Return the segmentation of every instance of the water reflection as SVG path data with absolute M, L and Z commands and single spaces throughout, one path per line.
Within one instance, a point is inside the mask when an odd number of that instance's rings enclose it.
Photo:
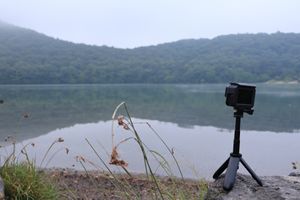
M 212 126 L 221 128 L 232 129 L 234 124 L 233 113 L 232 109 L 225 106 L 224 89 L 226 85 L 219 84 L 215 85 L 214 84 L 206 85 L 201 85 L 46 85 L 10 86 L 0 86 L 0 99 L 4 99 L 5 103 L 0 105 L 0 136 L 14 135 L 19 140 L 37 136 L 61 128 L 68 127 L 79 124 L 110 120 L 113 111 L 116 105 L 123 101 L 127 102 L 131 113 L 134 117 L 175 123 L 182 127 L 191 127 L 196 125 L 203 126 Z M 254 115 L 250 116 L 246 115 L 242 122 L 242 129 L 281 132 L 293 132 L 300 129 L 300 86 L 298 85 L 272 85 L 262 84 L 257 86 L 257 92 Z
M 45 135 L 24 141 L 17 146 L 19 150 L 23 145 L 33 142 L 35 146 L 28 146 L 27 151 L 31 158 L 33 158 L 39 166 L 51 143 L 60 137 L 64 138 L 64 142 L 54 145 L 41 167 L 63 167 L 72 168 L 84 170 L 80 163 L 75 160 L 76 156 L 82 156 L 87 160 L 84 164 L 86 168 L 91 170 L 100 169 L 105 169 L 91 148 L 85 140 L 86 137 L 91 143 L 103 160 L 108 163 L 110 158 L 108 154 L 112 150 L 111 126 L 111 122 L 98 122 L 78 125 L 53 131 Z M 195 126 L 193 129 L 180 127 L 173 123 L 168 123 L 151 120 L 148 120 L 152 127 L 158 131 L 160 135 L 173 151 L 183 171 L 184 177 L 193 178 L 202 177 L 211 178 L 213 173 L 223 162 L 229 155 L 232 150 L 233 135 L 232 131 L 218 129 L 218 128 L 206 126 Z M 266 175 L 288 175 L 292 170 L 291 162 L 300 160 L 299 149 L 300 134 L 294 134 L 278 133 L 259 131 L 243 131 L 241 135 L 241 152 L 244 158 L 259 176 Z M 179 173 L 174 162 L 164 146 L 151 130 L 144 123 L 144 119 L 132 119 L 136 124 L 136 128 L 142 139 L 149 149 L 157 151 L 167 159 L 175 176 L 179 176 Z M 137 144 L 134 140 L 129 140 L 118 146 L 118 151 L 122 159 L 129 163 L 128 170 L 132 172 L 144 172 L 144 165 L 142 155 Z M 131 136 L 131 133 L 119 127 L 115 127 L 115 144 L 122 140 Z M 153 169 L 157 169 L 158 165 L 153 156 L 148 152 L 149 159 Z M 247 173 L 242 166 L 238 171 L 242 173 Z M 2 147 L 0 150 L 1 155 L 5 154 Z M 69 148 L 69 153 L 66 155 L 65 148 Z M 115 171 L 119 170 L 110 166 Z M 6 147 L 8 153 L 10 147 Z M 164 173 L 161 169 L 158 173 Z M 88 162 L 91 161 L 93 165 Z

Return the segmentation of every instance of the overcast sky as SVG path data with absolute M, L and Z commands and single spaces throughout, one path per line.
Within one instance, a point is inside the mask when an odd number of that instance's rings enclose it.
M 270 33 L 279 31 L 284 32 L 300 32 L 300 0 L 104 0 L 0 0 L 0 20 L 20 26 L 32 29 L 53 37 L 75 42 L 80 43 L 111 46 L 125 48 L 150 45 L 190 38 L 212 38 L 219 35 L 241 33 L 252 33 L 263 32 Z

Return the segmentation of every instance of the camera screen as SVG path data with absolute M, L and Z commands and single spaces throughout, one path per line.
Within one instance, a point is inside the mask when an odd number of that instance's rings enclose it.
M 254 92 L 255 90 L 244 88 L 240 88 L 238 92 L 238 102 L 236 103 L 240 104 L 244 104 L 251 105 L 253 104 L 252 100 L 253 102 L 253 96 L 255 95 Z

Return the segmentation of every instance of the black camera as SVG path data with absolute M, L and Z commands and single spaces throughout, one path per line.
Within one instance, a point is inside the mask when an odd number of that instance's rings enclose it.
M 257 86 L 237 83 L 230 83 L 230 86 L 226 87 L 225 93 L 226 101 L 226 105 L 234 107 L 234 109 L 252 114 L 253 112 L 252 107 L 253 109 L 255 99 L 256 87 Z

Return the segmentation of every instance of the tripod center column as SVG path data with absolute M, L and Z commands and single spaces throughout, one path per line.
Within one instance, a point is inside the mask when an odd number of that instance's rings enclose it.
M 235 130 L 233 146 L 233 155 L 239 156 L 240 154 L 240 127 L 241 119 L 243 115 L 244 114 L 240 111 L 236 111 L 234 114 L 235 119 L 236 117 Z

